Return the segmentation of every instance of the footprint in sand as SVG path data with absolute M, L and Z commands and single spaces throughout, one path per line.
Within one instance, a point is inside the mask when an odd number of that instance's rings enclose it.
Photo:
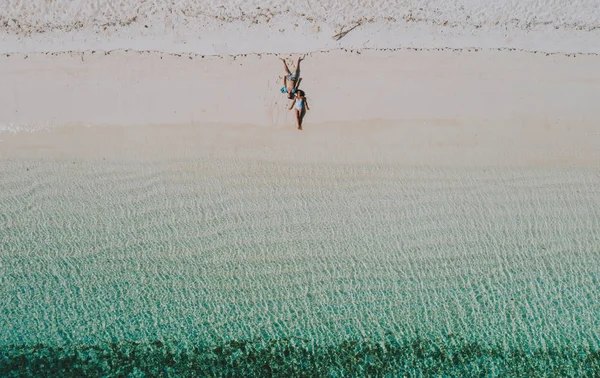
M 272 126 L 279 126 L 281 123 L 284 116 L 285 106 L 282 95 L 279 89 L 280 87 L 277 81 L 279 78 L 276 79 L 270 80 L 267 83 L 267 94 L 265 97 L 265 101 L 268 105 L 267 106 L 267 114 Z

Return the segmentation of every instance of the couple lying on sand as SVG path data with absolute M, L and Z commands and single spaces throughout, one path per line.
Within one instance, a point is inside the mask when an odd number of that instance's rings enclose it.
M 288 110 L 295 109 L 298 130 L 302 130 L 302 120 L 306 110 L 310 110 L 304 91 L 298 89 L 301 80 L 300 76 L 300 62 L 303 58 L 298 58 L 295 71 L 293 75 L 287 65 L 286 61 L 282 58 L 279 59 L 282 60 L 286 74 L 283 78 L 284 85 L 281 89 L 281 93 L 287 93 L 288 99 L 294 100 Z

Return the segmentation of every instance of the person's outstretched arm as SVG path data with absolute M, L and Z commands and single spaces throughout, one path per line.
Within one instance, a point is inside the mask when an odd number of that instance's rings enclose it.
M 305 105 L 307 110 L 310 110 L 307 99 L 306 100 L 306 96 L 304 99 L 304 103 Z
M 289 110 L 291 110 L 293 107 L 295 103 L 295 98 L 291 103 L 291 104 L 288 109 Z

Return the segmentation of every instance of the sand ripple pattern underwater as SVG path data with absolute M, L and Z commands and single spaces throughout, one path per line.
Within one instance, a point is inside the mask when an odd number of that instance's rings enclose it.
M 0 166 L 0 371 L 4 375 L 36 375 L 37 368 L 55 375 L 155 375 L 178 374 L 227 375 L 307 375 L 422 374 L 545 375 L 598 375 L 600 353 L 600 171 L 592 169 L 436 169 L 383 166 L 293 164 L 211 159 L 181 162 L 3 161 Z

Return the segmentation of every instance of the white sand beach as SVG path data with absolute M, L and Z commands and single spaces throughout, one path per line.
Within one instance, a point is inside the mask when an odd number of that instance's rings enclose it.
M 0 123 L 4 132 L 1 153 L 5 158 L 33 153 L 28 143 L 47 145 L 45 150 L 65 154 L 78 151 L 86 155 L 113 156 L 116 145 L 123 151 L 138 151 L 149 156 L 181 156 L 182 146 L 200 156 L 210 150 L 217 154 L 234 153 L 260 157 L 266 148 L 271 159 L 283 158 L 320 160 L 375 161 L 406 165 L 483 166 L 545 165 L 597 167 L 600 162 L 599 108 L 595 101 L 600 95 L 600 72 L 596 69 L 600 58 L 594 55 L 570 55 L 507 51 L 445 50 L 439 51 L 407 50 L 387 51 L 369 50 L 308 53 L 301 65 L 302 86 L 312 106 L 304 120 L 304 134 L 296 132 L 293 112 L 286 109 L 290 102 L 281 92 L 283 66 L 274 54 L 257 54 L 230 56 L 209 56 L 130 51 L 11 54 L 0 57 L 1 102 Z M 32 135 L 24 131 L 45 130 Z
M 554 0 L 455 1 L 435 0 L 424 2 L 399 2 L 391 0 L 351 1 L 329 0 L 307 0 L 294 2 L 249 0 L 193 1 L 187 0 L 167 1 L 151 0 L 114 2 L 109 0 L 77 3 L 67 0 L 39 1 L 7 0 L 0 9 L 0 52 L 48 52 L 126 49 L 219 55 L 247 53 L 303 53 L 344 47 L 352 49 L 413 47 L 418 48 L 507 48 L 568 53 L 600 53 L 597 41 L 600 36 L 600 12 L 597 0 L 574 0 L 567 4 Z M 360 26 L 338 41 L 330 38 L 341 31 L 348 30 L 359 22 Z
M 308 374 L 468 376 L 468 370 L 508 376 L 522 375 L 519 365 L 545 376 L 584 376 L 599 354 L 600 225 L 600 7 L 598 0 L 577 0 L 566 5 L 555 1 L 433 1 L 425 2 L 309 0 L 294 3 L 232 0 L 218 2 L 156 1 L 88 2 L 7 0 L 0 8 L 0 298 L 0 372 L 44 374 L 43 368 L 15 366 L 22 356 L 57 346 L 106 349 L 99 359 L 116 357 L 119 343 L 151 343 L 138 357 L 169 345 L 184 354 L 195 345 L 268 345 L 301 340 L 301 352 L 332 365 Z M 397 370 L 343 370 L 346 340 L 383 345 Z M 437 357 L 394 354 L 386 343 L 391 340 L 459 349 L 480 345 L 471 362 L 441 358 L 438 370 L 425 370 Z M 291 67 L 302 56 L 300 78 L 310 106 L 300 132 L 282 88 L 283 57 Z M 158 375 L 128 360 L 123 374 Z M 95 374 L 110 375 L 115 371 L 101 370 L 124 362 L 99 363 Z M 223 348 L 211 347 L 207 358 L 212 362 Z M 241 352 L 222 353 L 229 359 L 247 355 Z M 575 352 L 549 357 L 554 350 Z M 342 357 L 321 357 L 334 350 Z M 91 358 L 76 366 L 93 366 Z

